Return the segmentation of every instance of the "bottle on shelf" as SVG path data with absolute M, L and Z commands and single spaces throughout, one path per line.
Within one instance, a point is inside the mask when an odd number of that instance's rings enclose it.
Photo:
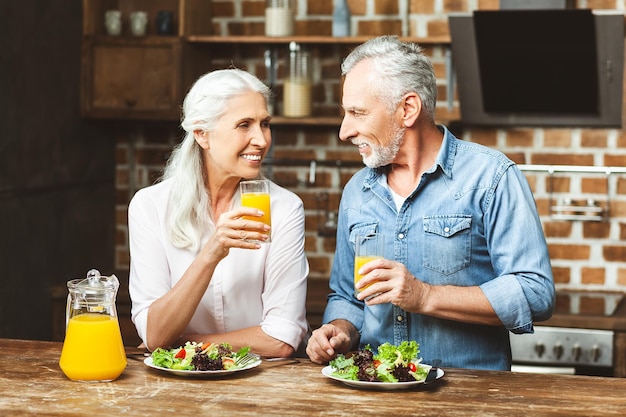
M 265 19 L 265 32 L 266 36 L 278 37 L 283 36 L 290 36 L 294 34 L 294 9 L 292 5 L 292 0 L 266 0 Z
M 335 0 L 335 4 L 332 17 L 332 36 L 337 37 L 346 37 L 350 36 L 351 32 L 350 28 L 351 24 L 351 13 L 348 5 L 346 0 Z
M 173 35 L 174 31 L 173 12 L 168 10 L 160 10 L 157 14 L 155 19 L 156 29 L 156 34 L 164 36 Z
M 289 69 L 289 77 L 285 80 L 284 85 L 283 115 L 287 117 L 306 117 L 311 115 L 312 111 L 312 76 L 311 57 L 309 53 L 301 48 L 299 44 L 295 42 L 290 42 Z

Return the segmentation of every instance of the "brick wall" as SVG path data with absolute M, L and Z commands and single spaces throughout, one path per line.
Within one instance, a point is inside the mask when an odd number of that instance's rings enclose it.
M 612 290 L 626 291 L 626 175 L 598 173 L 553 173 L 528 171 L 527 176 L 534 191 L 550 248 L 557 287 L 564 289 Z M 335 239 L 318 231 L 325 218 L 323 209 L 336 212 L 342 186 L 356 169 L 345 166 L 346 161 L 361 161 L 357 151 L 337 139 L 338 126 L 275 126 L 272 158 L 331 161 L 327 166 L 318 166 L 311 184 L 309 166 L 266 166 L 267 172 L 275 181 L 297 193 L 304 201 L 306 213 L 306 249 L 311 268 L 311 279 L 325 280 L 329 276 Z M 462 131 L 461 138 L 502 150 L 519 164 L 549 164 L 595 166 L 626 166 L 626 131 L 618 129 L 561 129 L 517 128 L 513 129 L 475 129 Z M 117 232 L 116 265 L 119 276 L 127 276 L 129 261 L 127 238 L 127 205 L 135 191 L 155 181 L 171 149 L 182 136 L 175 123 L 119 125 L 117 132 Z M 403 34 L 403 28 L 415 37 L 448 36 L 447 15 L 451 12 L 498 8 L 498 0 L 348 0 L 352 14 L 353 35 Z M 213 0 L 213 33 L 224 35 L 264 34 L 263 17 L 265 0 Z M 316 65 L 314 95 L 314 115 L 337 115 L 340 90 L 339 64 L 347 49 L 341 47 L 325 47 L 314 50 Z M 332 1 L 294 0 L 297 5 L 296 34 L 331 34 Z M 227 47 L 213 50 L 215 67 L 223 67 L 232 64 L 266 78 L 263 62 L 263 47 Z M 610 214 L 602 221 L 559 220 L 551 216 L 551 206 L 571 196 L 584 202 L 591 198 Z M 437 114 L 441 120 L 455 119 L 459 108 L 447 109 L 445 70 L 445 45 L 431 45 L 425 48 L 432 59 L 437 73 L 440 90 Z M 624 0 L 578 0 L 577 8 L 625 9 Z M 402 7 L 408 7 L 408 20 L 401 17 Z M 280 81 L 275 90 L 279 98 L 281 93 Z M 333 161 L 344 161 L 343 165 L 333 165 Z M 283 70 L 279 64 L 279 79 Z

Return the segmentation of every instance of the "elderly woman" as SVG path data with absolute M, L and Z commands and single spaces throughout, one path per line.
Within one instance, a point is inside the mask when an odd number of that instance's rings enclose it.
M 247 346 L 264 357 L 292 357 L 307 335 L 307 323 L 305 315 L 306 279 L 309 269 L 304 250 L 304 214 L 302 201 L 293 193 L 271 182 L 271 244 L 268 240 L 269 225 L 249 218 L 260 218 L 263 213 L 256 209 L 240 206 L 239 181 L 259 178 L 263 159 L 271 146 L 270 117 L 267 107 L 270 92 L 267 86 L 247 72 L 235 68 L 206 73 L 193 85 L 183 103 L 182 127 L 186 133 L 184 139 L 174 150 L 167 164 L 161 181 L 137 192 L 129 206 L 129 235 L 131 262 L 129 288 L 132 301 L 132 317 L 138 332 L 148 349 L 176 346 L 187 341 L 229 343 L 236 349 Z

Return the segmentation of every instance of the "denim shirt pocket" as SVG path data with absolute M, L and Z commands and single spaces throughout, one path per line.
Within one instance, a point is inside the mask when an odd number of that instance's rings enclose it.
M 445 275 L 450 275 L 470 265 L 471 253 L 471 215 L 463 215 L 455 214 L 453 215 L 444 215 L 424 216 L 423 220 L 424 234 L 423 249 L 424 259 L 423 257 L 424 267 Z

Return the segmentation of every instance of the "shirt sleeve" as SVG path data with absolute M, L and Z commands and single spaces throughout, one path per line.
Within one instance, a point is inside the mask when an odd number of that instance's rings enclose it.
M 492 261 L 497 277 L 480 285 L 482 289 L 504 326 L 513 333 L 525 333 L 533 331 L 533 322 L 547 319 L 551 316 L 555 297 L 555 289 L 547 246 L 535 202 L 526 178 L 516 166 L 512 165 L 505 173 L 495 189 L 494 194 L 485 213 L 485 232 Z

